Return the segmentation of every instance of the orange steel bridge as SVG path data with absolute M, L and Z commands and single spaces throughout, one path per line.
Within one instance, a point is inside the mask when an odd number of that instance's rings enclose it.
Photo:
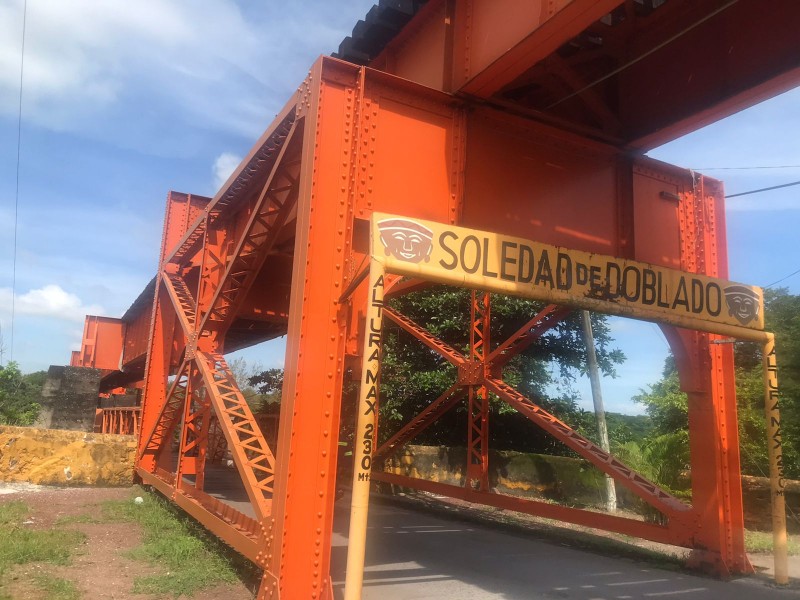
M 103 390 L 140 386 L 143 392 L 136 473 L 265 571 L 258 598 L 332 598 L 329 574 L 343 384 L 358 374 L 365 315 L 368 219 L 374 210 L 458 225 L 725 278 L 728 272 L 723 188 L 720 181 L 644 157 L 645 151 L 795 86 L 800 80 L 800 4 L 792 0 L 380 0 L 332 57 L 321 57 L 258 142 L 214 198 L 169 192 L 157 274 L 121 319 L 88 317 L 82 350 L 73 357 L 73 364 L 103 369 Z M 459 369 L 456 382 L 376 452 L 386 458 L 464 398 L 469 408 L 467 485 L 460 488 L 373 471 L 374 479 L 694 549 L 695 562 L 722 576 L 751 571 L 744 545 L 732 346 L 712 343 L 717 336 L 664 325 L 662 329 L 677 359 L 682 389 L 689 394 L 692 504 L 673 498 L 502 381 L 502 366 L 568 314 L 569 306 L 548 306 L 508 340 L 490 336 L 490 295 L 473 293 L 471 351 L 461 354 L 401 314 L 387 309 L 385 316 Z M 667 516 L 663 525 L 495 494 L 487 483 L 487 391 L 497 396 Z M 277 433 L 265 437 L 223 358 L 227 352 L 286 335 L 285 374 Z M 239 512 L 205 491 L 205 465 L 227 453 L 237 468 L 253 510 Z M 422 282 L 395 278 L 387 283 L 388 298 L 421 288 Z

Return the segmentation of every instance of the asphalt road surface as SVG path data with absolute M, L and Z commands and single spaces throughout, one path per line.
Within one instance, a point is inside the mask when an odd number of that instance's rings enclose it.
M 650 564 L 572 548 L 555 541 L 543 541 L 525 533 L 494 529 L 484 525 L 380 502 L 371 502 L 363 600 L 527 600 L 550 599 L 589 600 L 686 600 L 719 599 L 727 600 L 800 599 L 798 589 L 777 589 L 757 578 L 743 578 L 727 582 L 659 568 Z M 332 574 L 338 599 L 342 597 L 347 540 L 347 512 L 345 508 L 335 524 Z

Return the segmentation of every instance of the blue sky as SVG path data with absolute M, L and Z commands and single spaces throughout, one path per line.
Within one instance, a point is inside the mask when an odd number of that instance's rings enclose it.
M 372 0 L 237 3 L 231 0 L 100 2 L 96 0 L 29 0 L 28 7 L 21 137 L 16 296 L 13 357 L 26 372 L 68 362 L 70 350 L 78 347 L 85 313 L 120 316 L 155 272 L 166 192 L 171 189 L 211 196 L 298 86 L 317 55 L 331 53 L 372 5 Z M 799 165 L 800 90 L 795 90 L 653 151 L 651 156 L 689 168 Z M 800 191 L 799 187 L 730 200 L 727 213 L 732 279 L 764 286 L 799 268 Z M 0 322 L 7 361 L 10 355 L 10 321 L 22 12 L 22 0 L 0 0 Z M 614 332 L 629 358 L 617 379 L 603 381 L 608 408 L 631 412 L 630 397 L 659 375 L 667 347 L 655 326 L 614 319 Z M 728 194 L 800 179 L 800 167 L 789 169 L 705 171 L 725 181 Z M 273 367 L 283 358 L 280 343 L 246 353 L 248 359 Z M 800 294 L 800 274 L 781 284 Z M 589 407 L 588 386 L 580 386 Z

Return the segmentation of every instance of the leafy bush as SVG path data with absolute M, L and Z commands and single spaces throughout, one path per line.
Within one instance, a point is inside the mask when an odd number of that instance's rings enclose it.
M 15 362 L 10 362 L 4 367 L 0 366 L 0 425 L 15 425 L 24 426 L 33 424 L 38 416 L 41 409 L 39 402 L 42 388 L 47 374 L 42 371 L 23 375 Z

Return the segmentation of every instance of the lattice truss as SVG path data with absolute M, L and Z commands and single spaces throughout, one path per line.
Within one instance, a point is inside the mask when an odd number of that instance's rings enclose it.
M 281 123 L 251 167 L 254 173 L 268 169 L 268 176 L 258 192 L 236 207 L 230 206 L 232 196 L 223 196 L 209 205 L 164 261 L 158 279 L 153 326 L 153 345 L 147 368 L 148 380 L 163 383 L 163 402 L 152 425 L 143 424 L 138 465 L 153 476 L 146 480 L 177 501 L 181 500 L 188 511 L 204 510 L 225 524 L 215 532 L 240 549 L 261 546 L 266 524 L 270 519 L 276 458 L 222 354 L 227 333 L 266 260 L 276 249 L 280 231 L 296 212 L 300 169 L 301 127 L 292 114 Z M 240 475 L 255 515 L 254 519 L 204 493 L 206 464 L 231 459 Z M 263 566 L 264 560 L 253 551 L 248 555 Z M 159 386 L 151 384 L 150 397 L 157 396 Z M 160 356 L 159 347 L 169 348 Z
M 549 304 L 511 336 L 492 348 L 490 340 L 491 308 L 490 294 L 483 292 L 471 292 L 470 339 L 468 353 L 464 355 L 407 317 L 390 308 L 383 308 L 384 316 L 456 367 L 458 371 L 456 382 L 376 450 L 376 465 L 382 465 L 405 445 L 466 398 L 467 406 L 467 462 L 464 487 L 420 480 L 376 467 L 372 479 L 407 487 L 414 487 L 443 495 L 581 524 L 602 524 L 612 530 L 631 533 L 666 543 L 687 543 L 669 525 L 692 526 L 695 518 L 692 508 L 635 471 L 544 409 L 535 400 L 525 396 L 503 381 L 502 369 L 517 355 L 532 345 L 570 313 L 573 309 Z M 493 493 L 489 487 L 488 461 L 489 393 L 494 395 L 526 417 L 542 430 L 577 453 L 665 516 L 667 524 L 655 525 L 613 515 L 607 515 Z

